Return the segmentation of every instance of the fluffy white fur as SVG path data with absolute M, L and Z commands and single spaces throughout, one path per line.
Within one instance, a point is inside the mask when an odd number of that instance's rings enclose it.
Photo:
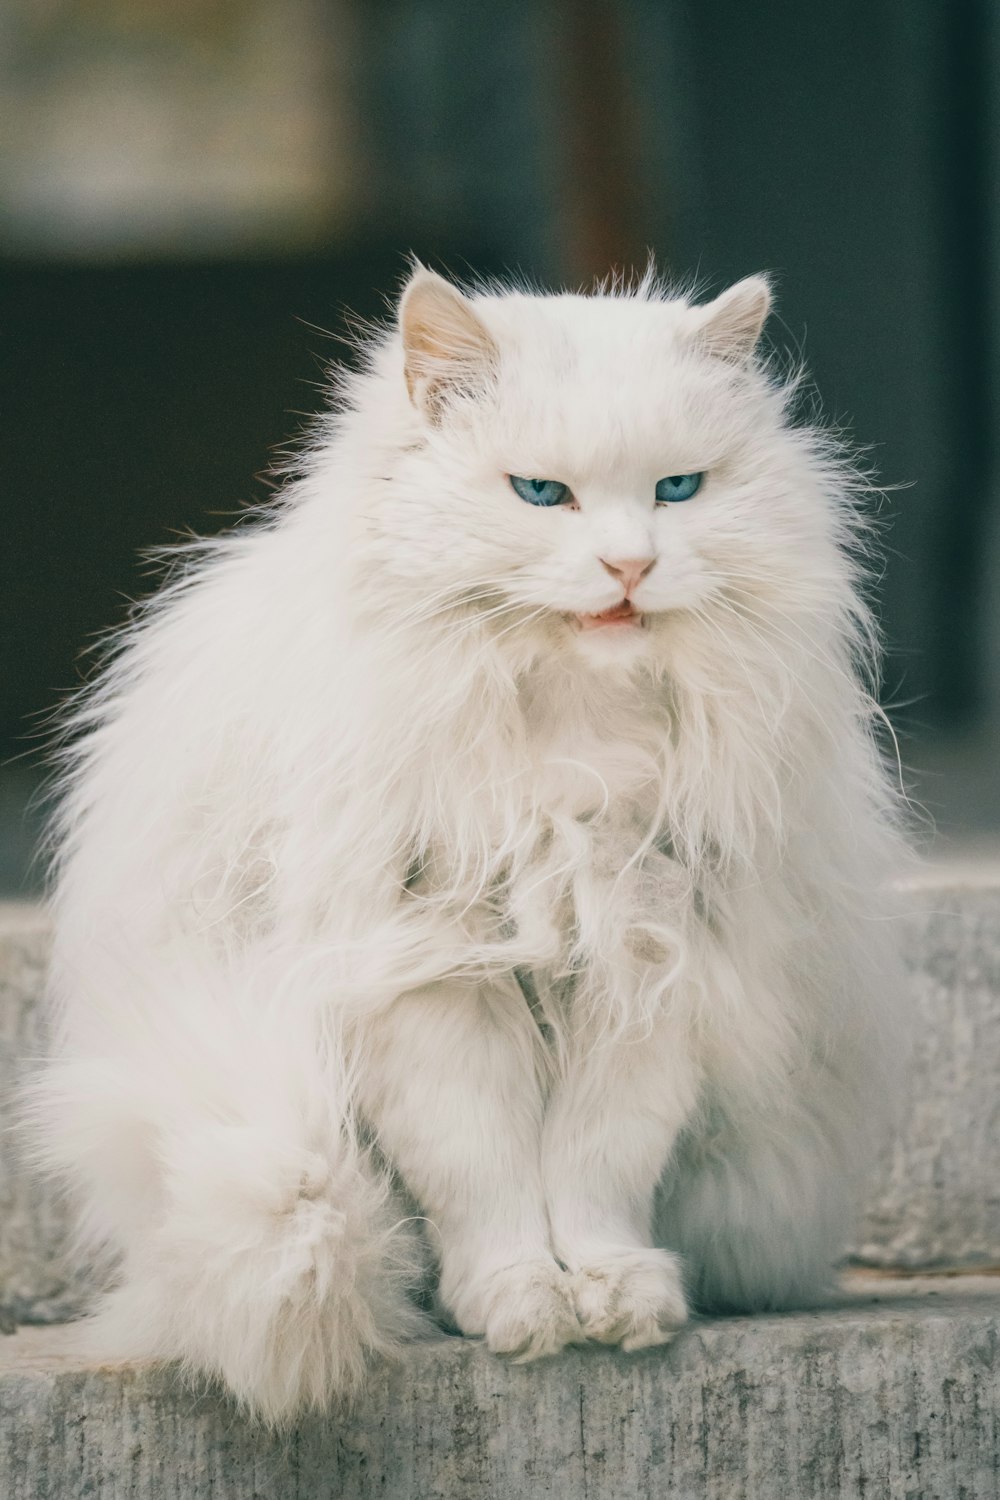
M 363 373 L 340 378 L 338 404 L 274 510 L 222 542 L 202 545 L 125 638 L 99 686 L 78 705 L 59 828 L 54 979 L 60 1042 L 39 1096 L 49 1158 L 79 1192 L 84 1245 L 117 1258 L 116 1282 L 92 1328 L 106 1344 L 217 1374 L 252 1410 L 273 1421 L 358 1388 L 368 1363 L 417 1331 L 421 1244 L 435 1265 L 441 1312 L 495 1350 L 528 1359 L 589 1338 L 633 1348 L 665 1342 L 686 1318 L 686 1307 L 776 1308 L 817 1296 L 850 1229 L 852 1201 L 889 1101 L 899 988 L 886 884 L 901 859 L 895 802 L 873 738 L 872 630 L 857 591 L 855 485 L 829 439 L 788 419 L 789 391 L 753 353 L 770 297 L 758 277 L 699 307 L 654 283 L 588 297 L 490 289 L 464 294 L 418 268 L 393 331 L 372 340 Z M 655 561 L 631 595 L 642 625 L 582 630 L 576 616 L 609 610 L 623 590 L 600 559 Z M 508 474 L 561 479 L 577 503 L 542 510 L 517 498 Z M 686 504 L 654 506 L 658 478 L 704 469 L 703 490 Z

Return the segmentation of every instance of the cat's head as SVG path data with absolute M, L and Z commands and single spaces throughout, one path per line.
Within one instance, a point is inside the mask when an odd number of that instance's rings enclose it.
M 759 602 L 800 588 L 821 560 L 830 528 L 810 475 L 810 453 L 786 422 L 784 394 L 762 370 L 754 354 L 771 302 L 767 280 L 751 276 L 703 306 L 665 295 L 652 280 L 624 294 L 542 296 L 510 291 L 465 294 L 423 267 L 412 276 L 400 302 L 397 333 L 386 354 L 382 378 L 394 383 L 405 432 L 365 513 L 369 556 L 418 620 L 474 607 L 489 630 L 540 653 L 561 653 L 624 668 L 661 657 L 677 620 L 721 618 L 740 589 Z

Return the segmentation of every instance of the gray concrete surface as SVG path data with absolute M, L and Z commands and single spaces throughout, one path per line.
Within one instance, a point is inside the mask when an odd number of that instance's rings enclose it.
M 652 1500 L 662 1496 L 702 1500 L 996 1500 L 1000 1493 L 996 1438 L 1000 1414 L 1000 1281 L 972 1277 L 955 1283 L 860 1283 L 836 1311 L 704 1322 L 689 1329 L 669 1348 L 632 1356 L 599 1349 L 571 1350 L 548 1362 L 527 1366 L 505 1364 L 472 1341 L 455 1340 L 417 1347 L 399 1365 L 378 1370 L 357 1409 L 310 1420 L 280 1438 L 255 1431 L 215 1393 L 190 1391 L 169 1368 L 97 1366 L 70 1354 L 66 1329 L 27 1329 L 0 1342 L 0 1494 L 7 1500 L 77 1500 L 82 1494 L 117 1500 L 455 1500 Z
M 900 1130 L 876 1176 L 855 1244 L 855 1254 L 871 1265 L 902 1266 L 1000 1264 L 1000 871 L 992 865 L 930 874 L 912 889 L 914 915 L 907 922 L 905 940 L 912 971 L 914 1057 Z M 50 1190 L 37 1182 L 17 1155 L 10 1130 L 0 1130 L 0 1308 L 20 1319 L 61 1320 L 80 1304 L 87 1278 L 73 1269 L 66 1253 L 67 1211 Z M 44 1013 L 39 1005 L 47 937 L 44 919 L 31 906 L 0 908 L 0 1126 L 10 1125 L 12 1090 L 31 1060 L 45 1053 Z
M 60 1321 L 81 1305 L 87 1283 L 85 1272 L 74 1266 L 67 1250 L 69 1219 L 66 1205 L 48 1183 L 40 1182 L 26 1161 L 21 1136 L 15 1128 L 17 1116 L 16 1088 L 46 1052 L 45 1009 L 38 1003 L 44 981 L 49 928 L 40 910 L 31 904 L 0 904 L 0 1318 Z
M 928 873 L 910 889 L 914 911 L 904 939 L 912 978 L 912 1054 L 899 1127 L 875 1175 L 855 1242 L 855 1254 L 868 1263 L 886 1266 L 1000 1264 L 1000 871 L 996 865 L 968 865 Z

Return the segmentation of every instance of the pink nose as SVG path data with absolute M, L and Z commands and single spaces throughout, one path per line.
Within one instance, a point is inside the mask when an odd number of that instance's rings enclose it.
M 607 572 L 622 583 L 626 596 L 630 595 L 653 567 L 656 559 L 648 557 L 611 560 L 600 558 L 599 560 Z

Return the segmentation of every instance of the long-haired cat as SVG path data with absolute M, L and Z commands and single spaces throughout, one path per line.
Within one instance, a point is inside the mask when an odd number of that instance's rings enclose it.
M 457 288 L 419 267 L 407 284 L 394 329 L 372 339 L 363 372 L 340 377 L 336 402 L 276 506 L 223 541 L 201 545 L 123 640 L 98 686 L 78 706 L 58 830 L 55 957 L 56 1055 L 38 1093 L 50 1160 L 79 1194 L 82 1244 L 114 1259 L 114 1283 L 91 1326 L 106 1346 L 216 1374 L 253 1410 L 273 1422 L 359 1386 L 368 1363 L 421 1328 L 412 1285 L 429 1262 L 441 1316 L 496 1351 L 528 1360 L 589 1339 L 633 1349 L 666 1342 L 695 1309 L 774 1309 L 818 1296 L 851 1229 L 851 1206 L 889 1099 L 900 993 L 886 885 L 900 858 L 897 805 L 873 735 L 873 630 L 858 592 L 856 482 L 830 438 L 790 419 L 790 390 L 755 352 L 770 302 L 767 282 L 751 277 L 704 306 L 668 294 L 653 278 L 591 296 Z

